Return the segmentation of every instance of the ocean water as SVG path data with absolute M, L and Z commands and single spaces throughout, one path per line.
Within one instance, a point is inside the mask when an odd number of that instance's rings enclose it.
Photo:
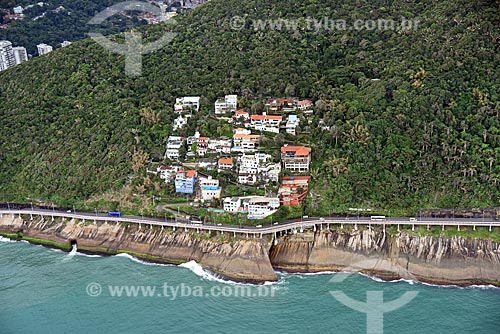
M 397 333 L 500 333 L 500 289 L 489 287 L 437 287 L 409 281 L 381 282 L 365 276 L 327 273 L 313 275 L 279 273 L 279 282 L 258 286 L 227 282 L 205 271 L 194 262 L 178 266 L 147 264 L 127 255 L 107 257 L 83 255 L 74 250 L 68 253 L 0 238 L 0 333 L 159 333 L 366 333 L 370 332 Z M 370 294 L 383 297 L 378 304 L 370 304 L 367 310 L 356 311 L 332 296 L 331 291 L 340 291 L 363 308 Z M 383 308 L 379 304 L 401 299 L 407 291 L 415 297 L 381 316 L 373 313 L 374 309 Z M 371 312 L 373 318 L 367 322 L 367 314 L 362 312 Z

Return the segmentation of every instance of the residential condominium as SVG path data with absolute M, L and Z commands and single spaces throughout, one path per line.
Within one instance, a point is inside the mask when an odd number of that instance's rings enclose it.
M 201 199 L 207 201 L 211 201 L 211 200 L 220 198 L 221 192 L 221 188 L 219 184 L 219 180 L 215 179 L 214 179 L 210 176 L 207 177 L 209 178 L 200 178 L 200 182 L 199 182 L 201 190 Z
M 223 114 L 232 112 L 236 110 L 237 106 L 237 95 L 227 95 L 223 98 L 219 98 L 215 103 L 215 114 Z
M 15 65 L 18 65 L 28 60 L 28 56 L 27 53 L 26 48 L 22 47 L 13 47 L 12 50 L 15 62 Z
M 12 43 L 9 41 L 3 40 L 1 41 L 0 42 L 0 71 L 6 70 L 6 69 L 15 65 L 15 61 L 14 56 L 12 50 Z
M 311 148 L 306 147 L 302 146 L 282 146 L 281 149 L 281 159 L 285 170 L 297 172 L 306 172 L 309 170 L 309 166 L 311 159 Z
M 41 56 L 45 54 L 49 53 L 53 51 L 53 47 L 44 43 L 40 44 L 38 44 L 37 47 L 38 52 L 39 56 Z
M 197 178 L 197 171 L 195 170 L 188 170 L 184 171 L 182 170 L 177 172 L 175 179 L 175 191 L 178 193 L 186 193 L 190 194 L 194 193 L 194 190 Z

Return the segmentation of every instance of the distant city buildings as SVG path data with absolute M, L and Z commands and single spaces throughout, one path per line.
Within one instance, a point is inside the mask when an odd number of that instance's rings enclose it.
M 37 47 L 38 52 L 39 56 L 41 56 L 45 54 L 49 53 L 53 51 L 53 47 L 44 43 L 40 44 L 38 44 Z
M 22 47 L 13 47 L 12 50 L 15 62 L 15 65 L 18 65 L 28 60 L 28 56 L 26 48 Z
M 4 40 L 0 41 L 0 71 L 6 70 L 7 69 L 15 65 L 15 61 L 14 56 L 12 49 L 12 43 L 8 41 Z

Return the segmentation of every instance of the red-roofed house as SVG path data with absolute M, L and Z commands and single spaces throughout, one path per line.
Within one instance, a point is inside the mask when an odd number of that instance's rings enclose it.
M 292 206 L 301 205 L 302 201 L 306 196 L 308 191 L 308 185 L 310 180 L 310 176 L 284 176 L 282 182 L 278 192 L 281 204 L 287 206 Z
M 236 110 L 234 113 L 233 117 L 232 115 L 233 121 L 234 122 L 240 122 L 240 120 L 243 120 L 243 122 L 247 122 L 248 121 L 250 117 L 249 113 L 243 110 Z
M 196 152 L 199 156 L 203 156 L 207 153 L 209 141 L 210 139 L 207 137 L 198 137 L 197 139 Z
M 279 127 L 282 121 L 282 116 L 276 115 L 270 115 L 265 114 L 261 115 L 252 115 L 250 118 L 251 122 L 251 126 L 256 130 L 261 131 L 265 131 L 279 133 Z
M 307 100 L 302 100 L 298 102 L 297 106 L 298 110 L 303 111 L 307 110 L 313 107 L 313 102 L 310 100 L 305 99 Z
M 233 158 L 220 158 L 218 161 L 218 170 L 219 172 L 223 170 L 232 170 L 233 166 Z
M 309 170 L 309 166 L 311 159 L 311 148 L 306 147 L 302 146 L 283 146 L 281 149 L 281 158 L 283 165 L 284 169 L 297 172 L 305 172 Z

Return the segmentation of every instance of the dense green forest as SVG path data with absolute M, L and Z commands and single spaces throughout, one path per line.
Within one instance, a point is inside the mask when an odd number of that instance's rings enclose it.
M 244 101 L 256 97 L 293 95 L 315 99 L 317 105 L 311 125 L 302 125 L 298 141 L 313 147 L 313 185 L 306 206 L 318 212 L 342 211 L 349 207 L 411 210 L 418 207 L 498 206 L 500 199 L 500 38 L 499 1 L 430 0 L 404 1 L 249 0 L 245 1 L 213 0 L 206 4 L 179 16 L 175 26 L 160 25 L 141 27 L 145 40 L 156 40 L 165 30 L 174 29 L 178 34 L 171 44 L 143 58 L 143 76 L 136 78 L 124 76 L 124 57 L 110 53 L 90 40 L 84 40 L 0 73 L 0 200 L 25 201 L 27 197 L 63 201 L 82 200 L 108 193 L 139 193 L 150 196 L 158 190 L 144 171 L 147 162 L 161 159 L 166 138 L 171 132 L 175 96 L 202 95 L 203 110 L 212 109 L 215 97 L 236 92 Z M 276 30 L 256 31 L 250 27 L 237 31 L 230 29 L 230 18 L 236 15 L 250 19 L 307 17 L 341 19 L 413 18 L 420 20 L 417 31 L 402 31 Z M 206 118 L 200 117 L 195 127 L 206 133 L 215 130 Z
M 0 29 L 0 40 L 6 39 L 12 42 L 15 46 L 24 46 L 30 54 L 37 55 L 36 44 L 45 43 L 51 45 L 55 48 L 60 46 L 62 41 L 74 41 L 86 38 L 88 32 L 100 31 L 105 34 L 122 32 L 131 26 L 144 25 L 148 23 L 133 18 L 128 19 L 118 14 L 101 25 L 96 26 L 89 25 L 88 21 L 103 9 L 121 1 L 122 0 L 45 0 L 42 7 L 36 5 L 23 11 L 25 18 L 21 20 L 4 20 L 0 10 L 0 24 L 9 23 L 9 29 Z M 15 6 L 25 6 L 39 2 L 34 0 L 8 1 L 0 1 L 0 8 L 11 9 Z M 61 6 L 65 9 L 57 10 Z

